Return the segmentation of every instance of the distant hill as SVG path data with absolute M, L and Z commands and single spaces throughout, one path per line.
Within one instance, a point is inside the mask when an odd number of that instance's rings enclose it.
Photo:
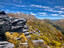
M 59 27 L 63 34 L 64 34 L 64 20 L 59 20 L 57 21 L 53 21 L 53 23 Z
M 60 20 L 52 21 L 49 19 L 44 19 L 42 20 L 52 25 L 62 32 L 64 35 L 64 20 Z

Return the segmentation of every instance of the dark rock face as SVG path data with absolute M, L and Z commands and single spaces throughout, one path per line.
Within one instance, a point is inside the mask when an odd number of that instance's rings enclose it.
M 3 15 L 7 14 L 3 11 L 1 11 L 0 14 L 5 14 Z
M 28 30 L 28 26 L 26 24 L 27 20 L 22 18 L 15 17 L 11 17 L 7 16 L 5 12 L 3 11 L 1 12 L 0 13 L 0 34 L 5 34 L 6 31 L 13 32 L 27 32 Z
M 14 32 L 25 32 L 23 30 L 25 25 L 27 21 L 28 20 L 26 20 L 22 18 L 11 18 L 11 22 L 12 26 L 11 24 L 11 30 L 9 31 Z
M 9 30 L 10 30 L 11 26 L 10 20 L 8 16 L 3 14 L 2 15 L 0 11 L 0 33 L 4 33 Z

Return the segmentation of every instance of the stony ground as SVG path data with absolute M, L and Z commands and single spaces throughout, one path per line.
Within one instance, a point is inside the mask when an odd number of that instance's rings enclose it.
M 14 44 L 11 43 L 7 41 L 0 41 L 0 48 L 14 48 Z

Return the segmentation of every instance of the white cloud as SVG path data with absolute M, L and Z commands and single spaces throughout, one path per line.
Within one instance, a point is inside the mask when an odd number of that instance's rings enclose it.
M 64 13 L 63 11 L 54 10 L 52 9 L 45 9 L 45 11 L 47 11 L 59 13 L 59 14 Z
M 43 15 L 44 16 L 48 15 L 46 14 L 48 13 L 42 12 L 37 13 L 41 16 Z
M 64 15 L 60 15 L 63 17 L 64 17 Z
M 61 8 L 63 6 L 55 6 L 55 8 Z
M 64 10 L 64 8 L 59 8 L 62 10 Z
M 10 11 L 8 8 L 6 11 Z
M 45 9 L 45 11 L 48 11 L 53 12 L 53 10 L 51 9 Z
M 44 8 L 50 8 L 47 6 L 37 5 L 33 4 L 29 6 L 33 7 Z
M 4 3 L 0 2 L 0 4 L 12 5 L 14 6 L 21 7 L 27 7 L 25 5 L 13 4 L 8 3 Z
M 58 16 L 60 14 L 49 14 L 52 16 Z
M 46 15 L 38 15 L 41 16 L 48 16 Z
M 64 8 L 61 8 L 63 6 L 55 6 L 55 8 L 53 8 L 47 6 L 37 5 L 33 4 L 29 6 L 33 7 L 44 8 L 44 12 L 45 11 L 53 12 L 61 14 L 64 13 L 63 11 L 59 10 L 53 10 L 56 8 L 60 8 L 63 9 L 64 11 Z
M 29 13 L 32 15 L 38 15 L 32 12 Z
M 64 7 L 62 6 L 55 6 L 55 8 L 60 8 L 58 9 L 64 10 Z
M 59 11 L 53 10 L 53 12 L 56 12 L 60 14 L 64 12 L 63 11 Z
M 27 7 L 24 5 L 15 5 L 18 7 Z
M 16 11 L 16 13 L 19 13 L 19 11 Z
M 40 16 L 47 16 L 47 13 L 45 12 L 38 12 L 37 14 Z
M 8 9 L 4 11 L 7 13 L 9 13 L 10 10 Z
M 47 14 L 44 12 L 40 13 L 38 14 Z

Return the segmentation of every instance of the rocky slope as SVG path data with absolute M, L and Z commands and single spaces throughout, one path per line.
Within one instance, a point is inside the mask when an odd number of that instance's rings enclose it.
M 28 15 L 25 14 L 22 14 L 22 13 L 17 13 L 17 14 L 14 14 L 20 16 L 21 18 L 26 18 L 28 20 L 26 24 L 29 26 L 29 31 L 28 32 L 30 32 L 28 33 L 29 34 L 29 36 L 26 35 L 26 37 L 28 41 L 27 42 L 28 44 L 27 45 L 29 46 L 27 48 L 48 48 L 49 47 L 49 48 L 56 48 L 57 47 L 60 48 L 63 47 L 63 44 L 64 44 L 64 37 L 63 34 L 58 29 L 51 24 L 51 22 L 48 22 L 49 20 L 48 21 L 47 20 L 45 21 L 45 20 L 42 21 L 42 20 L 40 20 L 31 15 L 28 16 Z M 16 17 L 16 16 L 12 15 L 13 17 Z M 30 35 L 29 33 L 31 33 Z M 25 46 L 24 48 L 26 48 Z M 42 42 L 42 41 L 44 41 Z M 9 14 L 9 13 L 8 13 Z M 10 16 L 10 15 L 9 15 Z M 27 34 L 27 33 L 26 33 Z M 44 43 L 44 44 L 43 44 Z
M 9 36 L 12 36 L 12 34 L 16 33 L 17 32 L 17 33 L 24 33 L 28 31 L 28 27 L 27 27 L 26 22 L 28 21 L 25 19 L 24 18 L 20 18 L 16 16 L 16 17 L 11 17 L 7 15 L 4 11 L 2 11 L 0 12 L 0 46 L 2 46 L 3 48 L 14 48 L 12 46 L 10 47 L 10 45 L 13 45 L 11 43 L 7 42 L 4 41 L 5 39 L 8 40 L 8 41 L 11 40 L 10 38 L 13 38 L 12 40 L 14 40 L 14 38 L 13 37 L 9 37 Z M 21 38 L 17 38 L 15 40 L 17 40 L 17 39 L 19 40 L 19 39 L 21 39 Z M 8 36 L 9 38 L 7 38 Z M 9 32 L 9 34 L 8 33 Z M 16 35 L 17 36 L 17 35 Z M 11 41 L 10 41 L 11 42 Z M 3 44 L 2 44 L 3 43 Z M 4 46 L 4 47 L 3 47 Z

